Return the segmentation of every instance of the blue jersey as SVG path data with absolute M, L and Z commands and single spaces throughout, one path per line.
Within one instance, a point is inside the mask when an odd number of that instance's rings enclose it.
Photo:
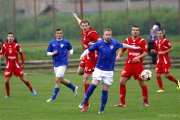
M 72 49 L 72 47 L 70 43 L 70 42 L 63 38 L 61 39 L 63 40 L 56 40 L 56 38 L 52 40 L 49 44 L 48 49 L 47 47 L 47 52 L 52 52 L 57 50 L 57 54 L 52 56 L 53 62 L 54 67 L 62 66 L 64 65 L 68 65 L 68 51 Z
M 91 52 L 95 50 L 99 51 L 98 52 L 98 60 L 96 64 L 96 68 L 100 69 L 101 70 L 110 71 L 114 71 L 114 68 L 116 56 L 116 52 L 119 48 L 123 47 L 123 44 L 117 41 L 118 40 L 111 39 L 110 42 L 106 42 L 103 38 L 102 40 L 99 40 L 93 45 L 89 48 L 87 49 Z

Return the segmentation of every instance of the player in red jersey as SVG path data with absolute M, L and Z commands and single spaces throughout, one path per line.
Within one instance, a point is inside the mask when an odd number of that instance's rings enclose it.
M 93 52 L 89 53 L 88 55 L 84 57 L 84 58 L 80 63 L 78 69 L 78 73 L 79 75 L 83 75 L 84 91 L 85 94 L 90 85 L 89 78 L 92 73 L 94 70 L 96 63 L 97 59 L 97 55 L 96 51 Z M 94 29 L 90 27 L 90 23 L 85 19 L 79 19 L 76 13 L 73 13 L 73 15 L 76 20 L 80 26 L 82 31 L 82 39 L 83 49 L 86 50 L 88 48 L 99 39 L 99 37 L 97 33 Z M 86 106 L 89 106 L 89 102 L 88 102 Z M 81 104 L 79 107 L 82 108 Z
M 162 83 L 161 74 L 164 74 L 166 78 L 173 82 L 177 85 L 177 89 L 180 89 L 180 81 L 178 80 L 170 74 L 170 59 L 168 53 L 172 50 L 172 46 L 169 41 L 165 38 L 163 37 L 164 33 L 163 34 L 163 29 L 160 29 L 157 31 L 158 39 L 159 40 L 155 41 L 155 45 L 154 50 L 151 51 L 153 52 L 157 52 L 158 54 L 158 58 L 156 66 L 156 76 L 157 82 L 159 86 L 159 90 L 156 92 L 164 92 L 164 88 Z
M 145 83 L 140 76 L 141 72 L 144 70 L 143 63 L 143 59 L 146 55 L 147 57 L 147 48 L 146 41 L 142 38 L 140 36 L 140 28 L 137 26 L 133 26 L 131 32 L 132 36 L 126 39 L 124 43 L 128 44 L 129 45 L 141 47 L 141 49 L 135 50 L 132 49 L 128 49 L 128 55 L 126 61 L 126 63 L 123 72 L 121 73 L 120 84 L 119 92 L 120 98 L 120 103 L 113 105 L 116 107 L 125 107 L 126 105 L 125 101 L 126 91 L 126 82 L 133 76 L 135 80 L 138 80 L 140 86 L 141 86 L 143 98 L 143 104 L 144 106 L 148 106 L 148 89 Z M 120 58 L 126 50 L 125 48 L 122 48 L 118 54 L 117 56 L 117 60 L 121 59 Z
M 2 57 L 4 53 L 6 58 L 6 63 L 5 78 L 5 82 L 6 94 L 5 98 L 9 98 L 10 96 L 10 86 L 9 82 L 13 72 L 16 77 L 20 77 L 20 78 L 26 85 L 30 90 L 33 96 L 36 96 L 36 92 L 32 87 L 30 83 L 26 78 L 25 80 L 24 74 L 22 70 L 22 67 L 24 67 L 24 55 L 20 47 L 17 43 L 14 42 L 14 37 L 13 33 L 9 32 L 7 36 L 7 42 L 3 44 L 2 48 L 0 52 L 0 57 Z M 19 63 L 18 57 L 18 53 L 20 54 L 22 62 L 22 64 Z

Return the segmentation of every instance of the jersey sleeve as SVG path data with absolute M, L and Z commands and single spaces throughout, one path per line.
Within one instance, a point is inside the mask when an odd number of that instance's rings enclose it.
M 158 41 L 156 40 L 154 44 L 154 50 L 156 50 L 157 52 L 158 48 Z
M 53 48 L 51 42 L 48 46 L 47 51 L 48 52 L 53 52 Z
M 70 50 L 72 49 L 72 44 L 71 46 L 70 42 L 67 42 L 67 49 Z
M 97 41 L 99 37 L 95 31 L 94 31 L 90 33 L 89 37 L 92 42 L 96 42 Z
M 3 45 L 1 50 L 0 51 L 0 55 L 3 55 L 5 52 L 5 46 Z
M 126 48 L 122 48 L 124 47 L 121 48 L 122 52 L 124 52 L 128 49 Z M 128 42 L 126 38 L 123 43 L 128 44 Z
M 147 49 L 147 45 L 145 40 L 142 40 L 140 45 L 142 46 L 140 46 L 144 52 L 145 52 L 149 51 Z
M 168 40 L 165 40 L 165 43 L 164 43 L 166 47 L 171 48 L 172 48 L 172 46 Z
M 91 52 L 95 50 L 98 50 L 99 42 L 96 42 L 96 43 L 89 47 L 88 50 Z
M 18 52 L 19 52 L 21 59 L 23 65 L 24 63 L 24 54 L 21 49 L 21 48 L 17 43 L 16 50 Z

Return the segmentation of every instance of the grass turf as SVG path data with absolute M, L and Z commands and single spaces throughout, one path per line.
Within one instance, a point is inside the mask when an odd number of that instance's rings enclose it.
M 4 98 L 5 92 L 3 81 L 1 81 L 0 94 L 0 120 L 56 120 L 72 120 L 93 120 L 91 119 L 100 120 L 162 120 L 175 120 L 180 119 L 180 113 L 179 109 L 180 103 L 180 90 L 176 90 L 176 85 L 163 77 L 163 81 L 165 92 L 163 93 L 157 93 L 158 87 L 155 79 L 155 75 L 153 73 L 153 78 L 149 81 L 147 83 L 149 90 L 149 107 L 143 107 L 142 102 L 141 90 L 138 82 L 132 79 L 127 82 L 127 92 L 126 99 L 127 107 L 119 108 L 113 107 L 113 103 L 114 104 L 119 102 L 119 80 L 120 72 L 115 72 L 114 81 L 112 86 L 109 90 L 109 97 L 104 114 L 100 115 L 97 112 L 99 111 L 101 92 L 101 85 L 96 89 L 90 99 L 91 107 L 86 113 L 80 113 L 80 109 L 77 107 L 83 98 L 83 92 L 82 77 L 74 74 L 66 74 L 65 78 L 69 79 L 75 84 L 79 86 L 79 94 L 77 98 L 73 98 L 73 94 L 71 90 L 66 87 L 62 85 L 56 101 L 52 103 L 46 103 L 46 100 L 50 98 L 52 94 L 54 85 L 54 74 L 46 74 L 28 75 L 26 76 L 29 80 L 37 92 L 37 96 L 33 97 L 25 85 L 18 79 L 14 77 L 11 78 L 11 98 L 7 99 Z M 171 72 L 176 78 L 180 78 L 179 69 L 172 69 Z M 1 74 L 1 79 L 3 79 Z

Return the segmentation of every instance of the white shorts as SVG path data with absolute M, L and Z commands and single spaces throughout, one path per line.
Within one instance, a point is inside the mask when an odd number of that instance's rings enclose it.
M 55 76 L 58 77 L 63 77 L 66 69 L 66 66 L 57 66 L 59 67 L 54 67 Z
M 105 85 L 111 86 L 113 81 L 113 76 L 114 72 L 112 71 L 107 71 L 101 70 L 97 68 L 96 67 L 93 73 L 92 78 L 93 80 L 97 80 L 101 82 L 103 83 L 101 84 L 107 84 Z

